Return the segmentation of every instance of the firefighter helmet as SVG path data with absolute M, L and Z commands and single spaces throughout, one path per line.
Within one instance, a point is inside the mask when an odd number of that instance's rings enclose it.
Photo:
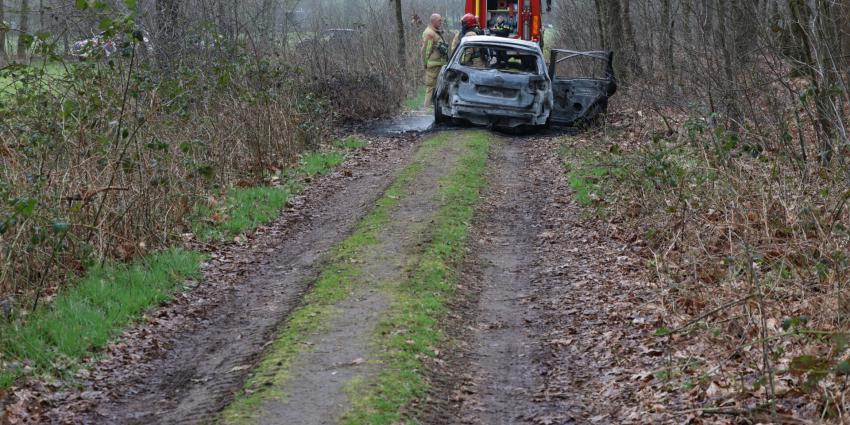
M 468 13 L 462 17 L 461 22 L 464 28 L 473 28 L 478 26 L 478 19 L 474 14 Z

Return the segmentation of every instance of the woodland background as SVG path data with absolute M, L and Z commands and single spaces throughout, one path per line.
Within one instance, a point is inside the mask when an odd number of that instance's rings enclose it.
M 644 249 L 647 271 L 658 290 L 658 307 L 667 319 L 657 327 L 670 364 L 661 374 L 673 389 L 701 389 L 696 397 L 721 399 L 730 392 L 746 393 L 750 402 L 735 402 L 739 409 L 801 412 L 817 417 L 844 417 L 844 378 L 849 374 L 847 326 L 850 308 L 848 243 L 850 239 L 850 170 L 847 166 L 850 64 L 850 3 L 846 0 L 555 0 L 547 24 L 547 47 L 613 50 L 620 89 L 608 120 L 564 160 L 578 198 L 593 216 Z M 320 149 L 342 125 L 401 112 L 405 100 L 415 94 L 422 68 L 418 61 L 419 36 L 433 10 L 444 14 L 452 31 L 463 11 L 459 1 L 296 1 L 150 0 L 102 1 L 0 0 L 0 298 L 24 305 L 54 293 L 96 264 L 112 259 L 128 260 L 191 236 L 194 222 L 230 187 L 264 185 L 280 177 L 306 151 Z M 70 52 L 71 44 L 100 32 L 125 44 L 119 55 L 79 62 Z M 349 37 L 315 36 L 333 28 L 354 30 Z

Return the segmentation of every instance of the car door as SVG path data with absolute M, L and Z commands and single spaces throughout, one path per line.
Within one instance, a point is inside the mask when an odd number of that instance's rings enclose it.
M 608 98 L 617 92 L 617 84 L 613 69 L 613 52 L 592 51 L 586 52 L 556 49 L 552 49 L 549 70 L 553 91 L 552 123 L 557 125 L 572 126 L 590 122 L 599 115 L 607 111 Z

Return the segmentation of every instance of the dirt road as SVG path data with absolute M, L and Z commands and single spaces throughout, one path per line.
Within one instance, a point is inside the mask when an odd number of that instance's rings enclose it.
M 416 417 L 421 423 L 448 424 L 578 423 L 628 418 L 609 401 L 623 402 L 629 386 L 616 386 L 612 374 L 592 373 L 595 368 L 612 366 L 613 348 L 597 344 L 617 324 L 609 319 L 611 297 L 601 296 L 591 283 L 622 281 L 621 269 L 606 270 L 606 261 L 629 261 L 609 238 L 584 228 L 563 177 L 556 136 L 514 137 L 474 130 L 451 130 L 416 138 L 394 138 L 375 143 L 363 154 L 345 163 L 339 172 L 319 180 L 277 221 L 247 241 L 216 252 L 205 268 L 205 280 L 170 304 L 152 312 L 79 377 L 84 390 L 63 392 L 48 401 L 51 421 L 81 423 L 252 423 L 277 424 L 391 423 L 392 417 Z M 399 316 L 398 305 L 419 293 L 406 290 L 440 247 L 436 245 L 455 185 L 474 162 L 475 148 L 487 154 L 483 187 L 470 186 L 469 208 L 475 219 L 462 221 L 450 231 L 468 233 L 462 258 L 449 261 L 452 271 L 443 278 L 448 288 L 445 306 L 415 320 L 434 330 L 435 340 L 420 347 L 414 330 L 388 323 Z M 393 375 L 393 337 L 417 349 L 412 368 Z M 392 376 L 414 375 L 398 382 L 416 387 L 407 392 L 391 393 L 384 389 Z M 377 406 L 399 402 L 400 408 L 388 415 Z M 613 297 L 620 309 L 640 300 Z M 627 376 L 629 369 L 620 365 L 615 372 Z

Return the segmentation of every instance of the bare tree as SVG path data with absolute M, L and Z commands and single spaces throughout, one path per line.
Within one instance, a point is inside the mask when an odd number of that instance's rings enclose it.
M 29 32 L 29 14 L 30 10 L 29 5 L 29 0 L 21 0 L 20 5 L 20 21 L 19 26 L 20 34 L 17 45 L 17 56 L 22 60 L 26 58 L 28 46 L 27 39 L 24 35 Z
M 635 34 L 631 16 L 631 0 L 622 0 L 621 14 L 620 18 L 622 22 L 623 40 L 623 46 L 629 52 L 626 54 L 621 56 L 629 67 L 632 74 L 637 75 L 641 73 L 640 59 L 636 42 Z
M 662 0 L 660 23 L 664 29 L 661 35 L 662 37 L 662 56 L 664 70 L 667 70 L 666 77 L 669 80 L 675 70 L 675 65 L 673 53 L 673 39 L 671 5 L 671 0 Z
M 8 29 L 6 25 L 5 18 L 5 0 L 0 0 L 0 66 L 4 66 L 7 60 L 6 47 L 6 33 Z
M 399 65 L 403 66 L 405 64 L 406 50 L 404 20 L 402 8 L 402 0 L 395 0 L 395 13 L 397 29 L 398 47 L 397 56 L 398 54 Z

